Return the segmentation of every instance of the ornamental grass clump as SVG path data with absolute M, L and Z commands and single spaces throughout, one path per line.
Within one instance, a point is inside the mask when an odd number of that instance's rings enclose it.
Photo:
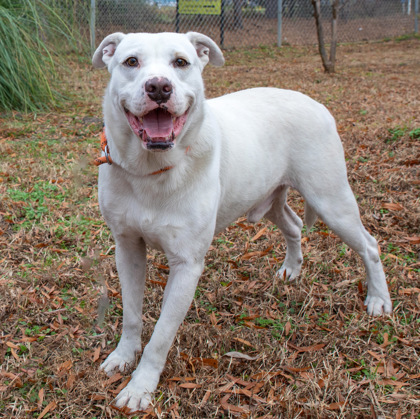
M 47 109 L 58 104 L 62 96 L 58 88 L 57 65 L 62 65 L 63 61 L 57 53 L 57 46 L 66 41 L 66 45 L 71 45 L 75 38 L 73 33 L 61 16 L 60 8 L 53 3 L 40 0 L 0 0 L 0 111 L 16 110 L 26 112 L 30 112 Z

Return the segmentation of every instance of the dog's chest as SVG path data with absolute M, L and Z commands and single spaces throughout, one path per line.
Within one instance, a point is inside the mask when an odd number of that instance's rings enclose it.
M 112 230 L 114 236 L 133 236 L 142 237 L 149 246 L 161 250 L 174 245 L 177 241 L 181 232 L 186 229 L 185 218 L 178 215 L 186 212 L 186 208 L 178 208 L 184 206 L 185 201 L 181 200 L 174 201 L 168 198 L 163 198 L 149 190 L 134 187 L 124 182 L 116 183 L 109 178 L 106 189 L 104 179 L 100 179 L 99 186 L 99 199 L 101 211 L 108 225 Z
M 176 240 L 176 239 L 183 227 L 177 223 L 177 219 L 174 215 L 162 208 L 147 205 L 139 199 L 135 197 L 130 197 L 130 199 L 124 201 L 126 205 L 120 208 L 120 212 L 117 218 L 112 217 L 112 222 L 115 228 L 125 232 L 122 234 L 133 233 L 143 238 L 148 245 L 154 248 L 161 250 L 166 246 Z

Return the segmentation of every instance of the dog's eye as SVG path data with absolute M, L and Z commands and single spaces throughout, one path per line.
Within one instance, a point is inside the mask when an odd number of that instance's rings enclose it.
M 190 65 L 190 63 L 186 60 L 182 58 L 177 58 L 174 62 L 175 67 L 186 67 Z
M 139 63 L 138 62 L 137 58 L 133 57 L 129 57 L 124 63 L 126 65 L 130 67 L 137 67 Z

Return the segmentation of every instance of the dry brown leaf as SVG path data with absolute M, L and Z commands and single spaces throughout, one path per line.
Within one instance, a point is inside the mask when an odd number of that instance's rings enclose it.
M 372 356 L 379 361 L 382 361 L 384 358 L 384 356 L 380 354 L 378 354 L 372 351 L 368 350 L 367 352 Z
M 37 403 L 38 407 L 39 410 L 40 408 L 41 410 L 42 406 L 44 399 L 44 388 L 41 388 L 38 393 L 38 399 L 39 399 Z
M 106 379 L 105 385 L 108 386 L 118 381 L 123 377 L 121 373 L 118 372 L 112 376 L 107 380 Z
M 281 368 L 289 372 L 295 373 L 296 372 L 303 372 L 307 371 L 311 369 L 311 367 L 303 367 L 299 368 L 286 365 L 285 365 L 281 367 Z
M 218 322 L 218 320 L 214 312 L 212 311 L 209 316 L 211 322 L 213 326 L 216 326 Z
M 57 407 L 57 404 L 54 400 L 47 405 L 38 418 L 38 419 L 42 419 L 46 414 L 53 410 Z
M 200 408 L 201 408 L 205 405 L 209 398 L 211 394 L 211 391 L 210 390 L 206 390 L 206 392 L 200 404 Z
M 164 265 L 154 262 L 153 261 L 153 265 L 157 267 L 159 269 L 166 270 L 170 270 L 169 266 Z
M 149 279 L 148 278 L 148 282 L 153 283 L 151 284 L 162 286 L 160 287 L 165 288 L 167 284 L 166 282 L 160 281 Z
M 193 383 L 183 383 L 178 385 L 180 386 L 178 387 L 190 389 L 198 388 L 202 387 L 202 385 Z
M 252 343 L 248 341 L 240 338 L 236 338 L 235 336 L 234 340 L 250 347 L 254 347 L 254 345 L 250 344 Z
M 399 211 L 404 209 L 405 208 L 401 205 L 397 203 L 382 203 L 382 208 L 394 211 Z
M 95 350 L 93 354 L 93 356 L 92 361 L 95 362 L 99 359 L 101 349 L 99 345 Z
M 127 386 L 131 379 L 131 377 L 127 377 L 126 379 L 122 381 L 120 385 L 116 388 L 115 393 L 118 394 L 120 393 L 122 389 L 123 389 Z
M 94 394 L 91 396 L 91 400 L 97 401 L 101 401 L 106 399 L 107 398 L 103 395 L 98 394 Z
M 410 244 L 415 245 L 420 244 L 420 236 L 411 236 L 409 237 L 405 237 L 405 238 Z
M 299 352 L 309 352 L 316 351 L 320 350 L 326 346 L 326 344 L 319 344 L 311 346 L 305 347 L 297 347 L 289 342 L 286 344 L 293 349 Z
M 391 343 L 388 340 L 388 333 L 384 333 L 383 336 L 384 341 L 380 346 L 381 348 L 385 348 Z
M 221 404 L 222 408 L 227 411 L 234 412 L 235 412 L 246 414 L 250 412 L 249 407 L 243 406 L 238 406 L 227 403 L 222 401 Z
M 217 359 L 211 358 L 194 357 L 192 358 L 187 358 L 188 361 L 196 364 L 200 364 L 205 366 L 209 366 L 213 368 L 217 368 L 218 367 L 218 363 Z
M 183 379 L 183 378 L 178 376 L 175 376 L 170 378 L 166 379 L 169 381 L 182 381 Z
M 71 390 L 72 389 L 74 384 L 76 380 L 76 375 L 74 374 L 69 374 L 69 376 L 66 383 L 66 388 L 67 390 Z
M 20 358 L 19 357 L 16 352 L 14 348 L 12 348 L 10 349 L 13 357 L 14 357 L 18 362 Z
M 380 385 L 385 385 L 398 386 L 398 387 L 410 385 L 410 383 L 398 381 L 395 381 L 391 379 L 382 379 L 384 380 L 379 380 L 376 382 Z
M 248 260 L 254 257 L 262 257 L 267 255 L 273 247 L 274 246 L 271 246 L 266 249 L 262 251 L 257 251 L 246 253 L 240 258 L 243 260 Z
M 345 405 L 345 401 L 342 401 L 340 402 L 333 403 L 324 407 L 328 410 L 338 410 L 343 406 Z
M 312 381 L 314 378 L 314 374 L 311 372 L 301 372 L 300 375 L 304 380 L 308 380 Z
M 18 388 L 22 388 L 23 387 L 23 383 L 20 377 L 18 376 L 21 374 L 16 374 L 18 375 L 8 372 L 4 372 L 0 374 L 12 380 L 9 384 L 9 386 L 13 386 Z
M 359 295 L 363 296 L 364 294 L 363 285 L 361 280 L 359 280 L 358 285 L 358 291 Z
M 71 368 L 73 364 L 71 360 L 68 360 L 66 361 L 59 366 L 58 369 L 59 371 L 63 370 L 67 370 L 71 369 Z
M 19 349 L 19 346 L 9 341 L 5 343 L 7 344 L 6 345 L 11 348 L 15 349 Z
M 252 237 L 250 241 L 254 241 L 258 240 L 261 236 L 265 234 L 268 229 L 267 225 L 266 227 L 265 227 L 260 230 Z
M 412 288 L 401 288 L 398 290 L 398 294 L 402 295 L 405 294 L 409 294 L 420 293 L 420 288 L 414 287 Z
M 290 321 L 287 321 L 285 325 L 284 331 L 285 331 L 286 336 L 290 334 L 289 333 L 291 329 L 291 325 Z

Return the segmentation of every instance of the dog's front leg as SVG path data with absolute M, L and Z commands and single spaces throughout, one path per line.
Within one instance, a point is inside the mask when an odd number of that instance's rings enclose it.
M 150 405 L 152 394 L 156 388 L 170 348 L 180 325 L 184 319 L 192 301 L 198 280 L 202 272 L 204 261 L 195 261 L 172 264 L 168 283 L 165 292 L 161 315 L 156 325 L 150 341 L 145 348 L 139 365 L 134 373 L 130 382 L 117 397 L 114 403 L 117 408 L 127 408 L 132 412 L 146 409 Z
M 116 237 L 116 260 L 117 268 L 121 285 L 123 306 L 123 320 L 122 335 L 117 347 L 108 357 L 103 363 L 101 367 L 108 375 L 112 375 L 116 370 L 124 371 L 135 364 L 136 354 L 141 351 L 142 311 L 146 269 L 146 246 L 143 240 L 137 237 L 127 237 Z

